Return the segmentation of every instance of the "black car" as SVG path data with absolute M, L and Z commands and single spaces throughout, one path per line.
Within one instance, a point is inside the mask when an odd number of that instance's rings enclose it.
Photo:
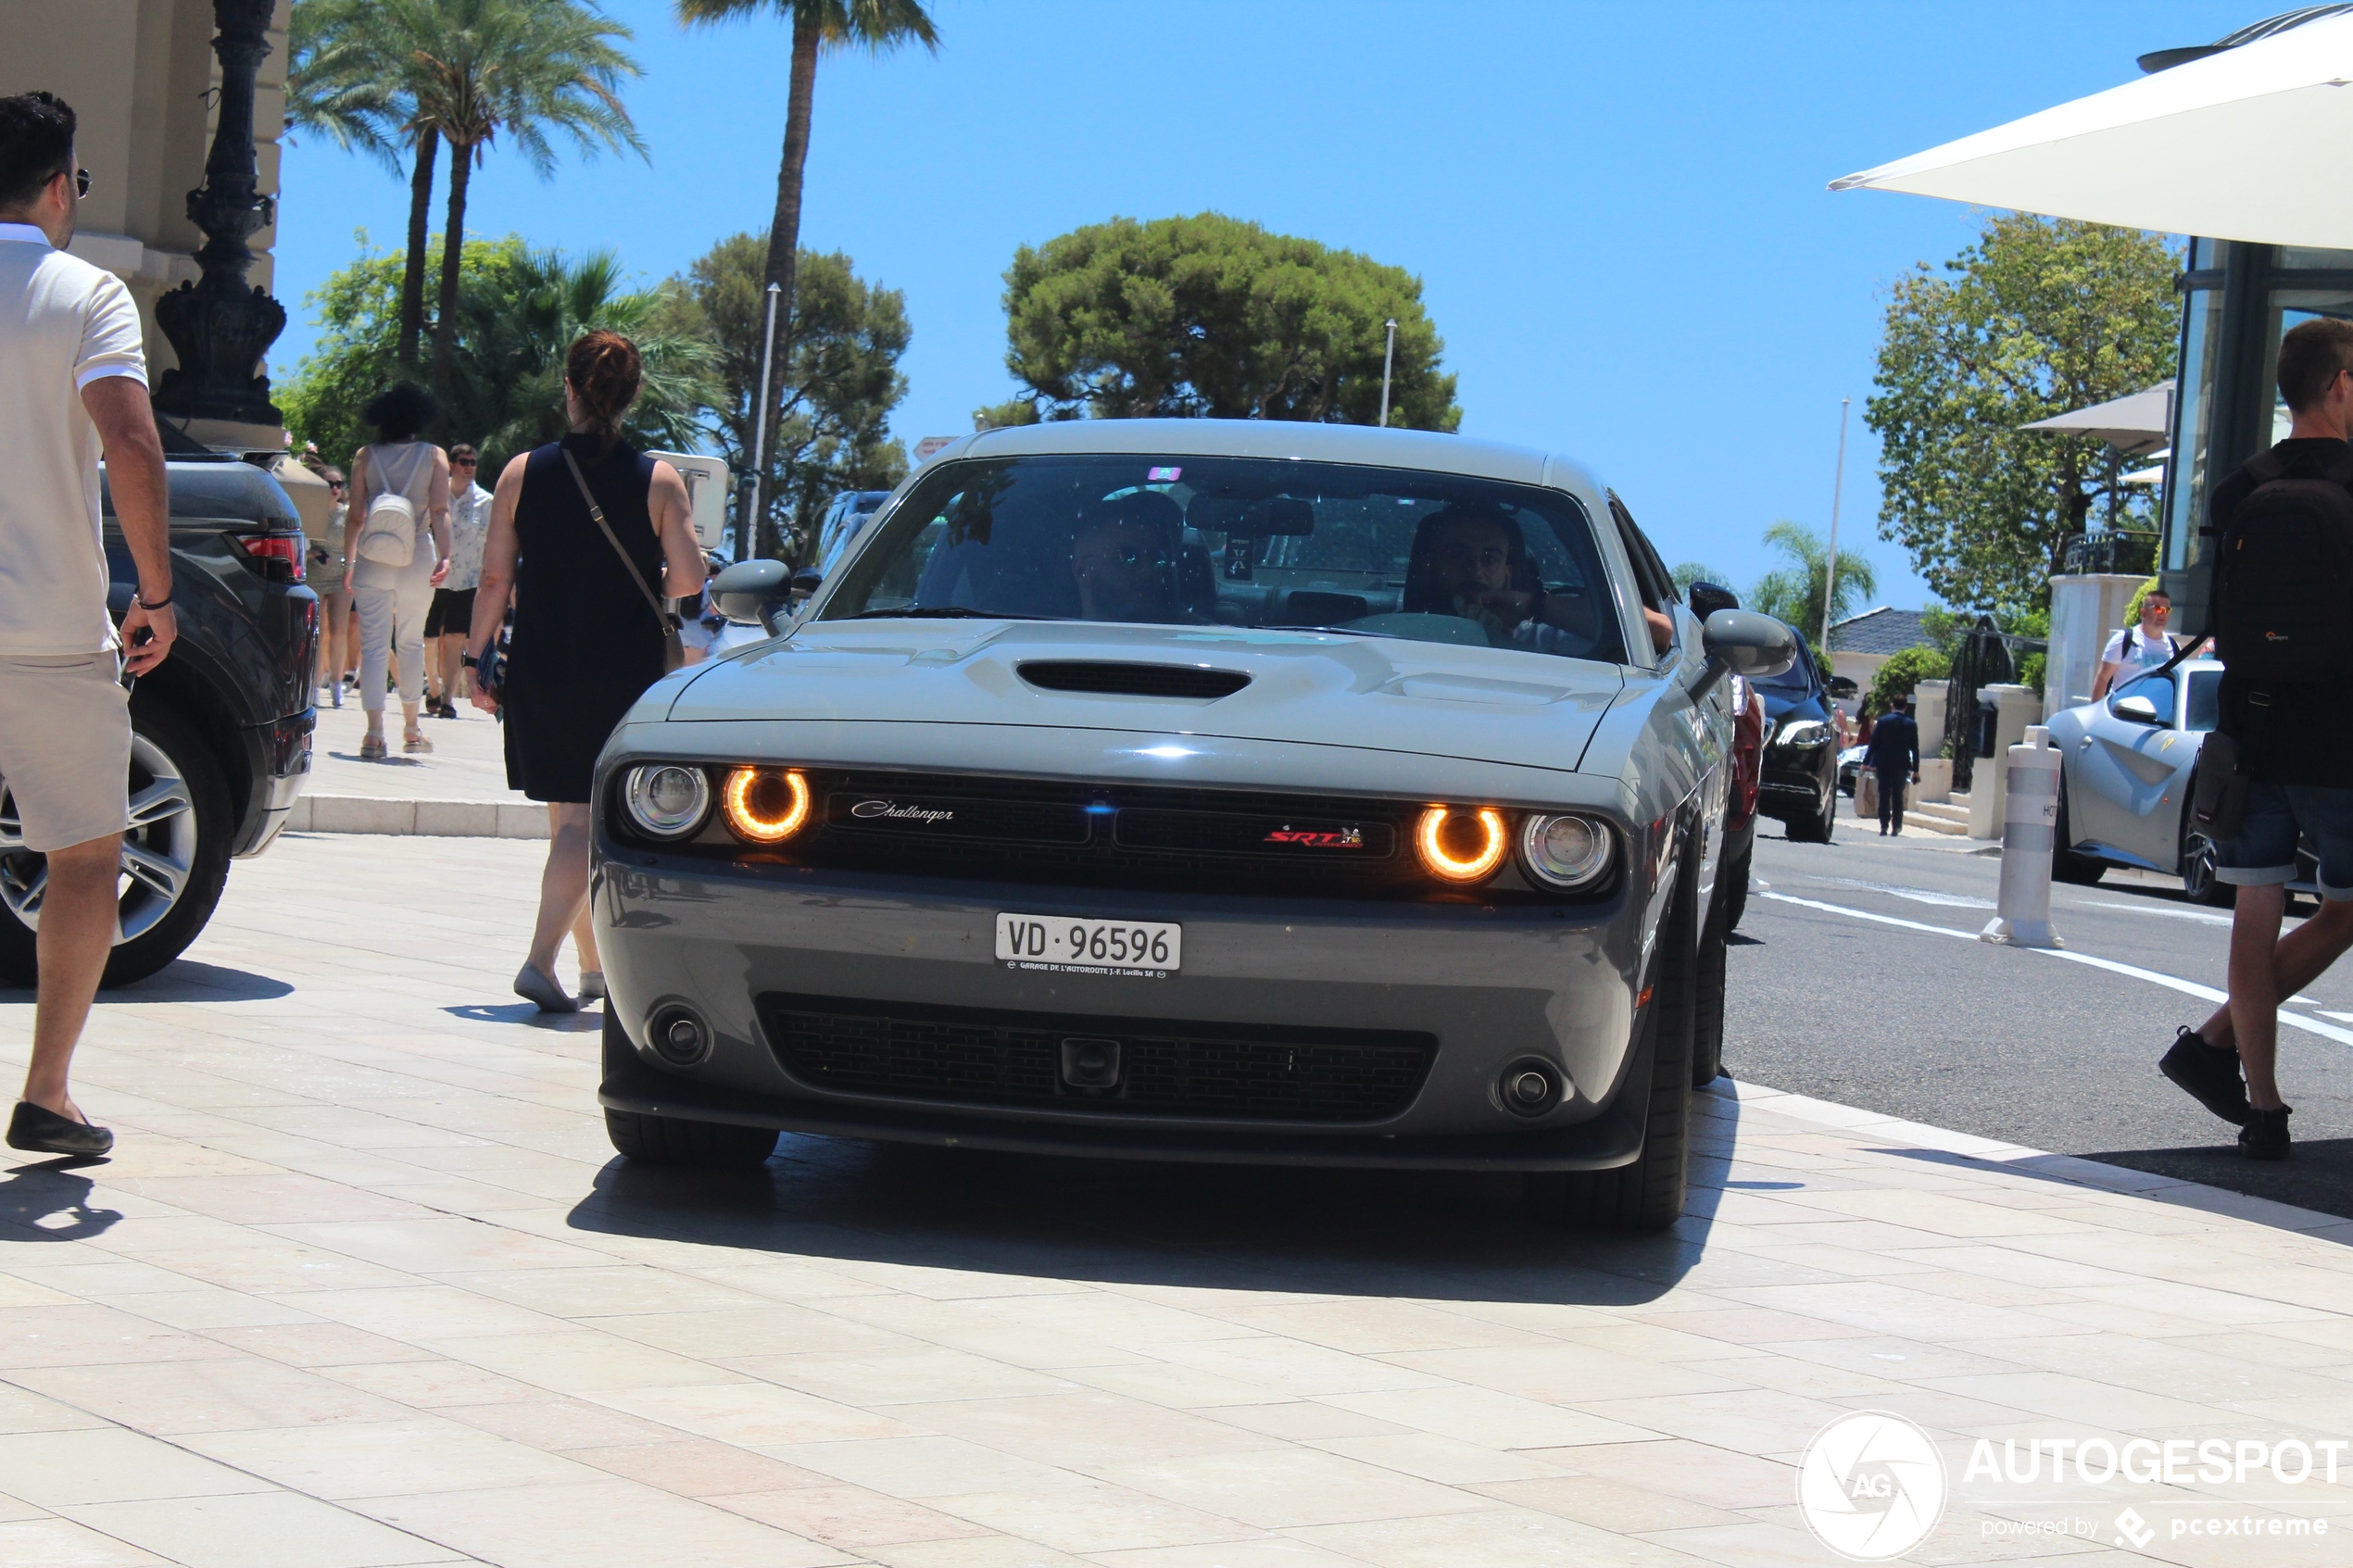
M 177 642 L 163 663 L 137 680 L 129 703 L 134 736 L 129 779 L 132 819 L 122 858 L 121 936 L 109 960 L 102 984 L 120 986 L 150 975 L 176 958 L 202 931 L 222 893 L 230 859 L 259 854 L 281 828 L 310 767 L 318 600 L 304 582 L 304 540 L 295 506 L 274 478 L 243 459 L 175 457 L 168 465 Z M 0 980 L 27 986 L 37 977 L 33 930 L 46 873 L 45 857 L 23 848 L 4 784 L 0 784 Z M 136 588 L 135 569 L 115 521 L 109 495 L 105 516 L 112 613 L 120 622 Z
M 1841 720 L 1832 699 L 1855 696 L 1857 687 L 1846 677 L 1825 677 L 1801 635 L 1797 660 L 1781 673 L 1755 683 L 1765 703 L 1766 734 L 1758 806 L 1759 812 L 1782 822 L 1792 841 L 1821 843 L 1831 841 L 1837 797 Z

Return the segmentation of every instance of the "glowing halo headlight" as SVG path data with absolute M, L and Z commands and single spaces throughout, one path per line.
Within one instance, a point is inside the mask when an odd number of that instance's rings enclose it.
M 1509 848 L 1510 835 L 1502 812 L 1491 808 L 1456 808 L 1432 804 L 1421 814 L 1414 837 L 1423 866 L 1434 875 L 1448 882 L 1468 884 L 1485 879 L 1501 864 Z
M 708 779 L 700 768 L 671 763 L 650 763 L 631 768 L 624 784 L 623 805 L 633 826 L 651 837 L 667 840 L 686 837 L 701 826 L 711 802 Z
M 1613 853 L 1613 838 L 1608 829 L 1600 822 L 1576 815 L 1529 814 L 1524 821 L 1519 834 L 1521 861 L 1532 878 L 1541 884 L 1565 890 L 1580 888 L 1595 883 L 1608 869 Z
M 810 815 L 811 793 L 804 775 L 795 770 L 779 771 L 747 765 L 730 770 L 722 795 L 723 814 L 731 832 L 751 843 L 776 844 L 790 838 L 805 825 Z

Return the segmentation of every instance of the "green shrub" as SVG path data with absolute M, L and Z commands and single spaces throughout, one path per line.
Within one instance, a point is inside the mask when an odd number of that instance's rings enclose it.
M 1933 647 L 1915 646 L 1892 655 L 1878 670 L 1866 697 L 1865 711 L 1872 716 L 1888 712 L 1911 696 L 1919 681 L 1947 678 L 1951 669 L 1948 655 Z

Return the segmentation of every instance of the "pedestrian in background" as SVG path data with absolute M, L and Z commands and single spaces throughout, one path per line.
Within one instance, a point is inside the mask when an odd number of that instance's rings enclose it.
M 434 591 L 424 633 L 431 646 L 429 707 L 435 717 L 457 719 L 455 697 L 470 689 L 467 672 L 459 664 L 472 626 L 473 602 L 481 573 L 492 495 L 477 483 L 478 454 L 472 445 L 459 443 L 450 447 L 450 571 L 442 584 Z
M 2201 766 L 2231 767 L 2245 784 L 2245 809 L 2236 833 L 2214 845 L 2217 879 L 2235 887 L 2226 1006 L 2197 1031 L 2183 1029 L 2158 1063 L 2161 1072 L 2223 1120 L 2238 1123 L 2240 1152 L 2253 1160 L 2283 1160 L 2290 1154 L 2289 1115 L 2275 1081 L 2279 1001 L 2317 979 L 2353 942 L 2353 726 L 2337 662 L 2353 598 L 2353 323 L 2322 317 L 2297 325 L 2282 338 L 2277 386 L 2292 415 L 2289 436 L 2226 477 L 2214 490 L 2210 516 L 2219 565 L 2215 591 L 2218 651 L 2224 661 L 2216 729 L 2201 755 Z M 2317 848 L 2320 913 L 2283 939 L 2286 885 L 2296 873 L 2299 838 Z
M 2102 699 L 2119 680 L 2128 682 L 2168 662 L 2179 649 L 2166 628 L 2170 618 L 2170 597 L 2160 589 L 2151 589 L 2144 596 L 2136 627 L 2123 629 L 2112 634 L 2104 648 L 2092 696 L 2094 702 Z
M 66 253 L 90 177 L 76 166 L 74 111 L 53 94 L 36 92 L 0 99 L 0 767 L 24 849 L 46 856 L 45 884 L 35 941 L 38 978 L 30 1066 L 6 1139 L 21 1151 L 87 1157 L 107 1153 L 114 1136 L 83 1115 L 69 1096 L 69 1067 L 116 936 L 132 737 L 124 671 L 135 677 L 162 662 L 175 640 L 165 459 L 147 395 L 141 322 L 130 291 L 115 275 Z M 107 611 L 110 578 L 102 533 L 99 464 L 103 455 L 118 523 L 137 571 L 138 588 L 118 633 Z
M 377 431 L 379 439 L 353 456 L 351 508 L 346 529 L 346 586 L 354 597 L 360 642 L 360 693 L 368 724 L 360 753 L 362 760 L 383 760 L 387 753 L 384 729 L 389 658 L 396 651 L 404 725 L 403 753 L 419 754 L 434 749 L 419 726 L 425 667 L 423 631 L 433 595 L 448 573 L 450 470 L 447 455 L 420 437 L 440 410 L 437 401 L 422 387 L 397 383 L 362 407 L 361 418 Z
M 1876 774 L 1881 835 L 1900 835 L 1903 826 L 1906 782 L 1918 783 L 1919 734 L 1917 723 L 1906 710 L 1909 701 L 1899 701 L 1874 721 L 1864 761 Z
M 601 329 L 579 338 L 567 353 L 564 388 L 571 434 L 510 460 L 498 477 L 466 662 L 478 672 L 473 701 L 486 711 L 502 711 L 509 784 L 551 808 L 551 837 L 535 935 L 513 989 L 546 1011 L 572 1011 L 579 1005 L 555 976 L 560 946 L 585 911 L 588 884 L 590 795 L 595 759 L 623 713 L 671 665 L 678 643 L 661 599 L 692 596 L 703 587 L 704 564 L 692 527 L 687 490 L 674 468 L 635 450 L 619 433 L 642 382 L 642 360 L 629 338 Z M 510 654 L 494 690 L 481 677 L 483 658 L 497 636 L 510 588 L 515 601 Z
M 347 483 L 342 470 L 323 465 L 317 470 L 328 486 L 333 501 L 327 530 L 321 537 L 309 542 L 308 577 L 321 605 L 314 684 L 331 687 L 331 707 L 343 706 L 344 673 L 350 666 L 352 597 L 345 583 L 348 565 L 343 552 L 348 508 Z

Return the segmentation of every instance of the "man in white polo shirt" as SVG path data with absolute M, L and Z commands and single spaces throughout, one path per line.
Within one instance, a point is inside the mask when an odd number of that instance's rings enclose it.
M 46 882 L 37 924 L 38 985 L 33 1043 L 23 1098 L 13 1110 L 6 1142 L 20 1150 L 88 1157 L 110 1150 L 113 1134 L 88 1122 L 68 1094 L 69 1065 L 116 935 L 120 841 L 129 822 L 127 779 L 131 734 L 123 671 L 137 675 L 163 660 L 175 635 L 164 458 L 148 400 L 139 318 L 120 280 L 66 253 L 89 177 L 75 165 L 73 111 L 50 94 L 0 97 L 0 769 L 26 848 L 46 855 Z M 115 509 L 140 583 L 119 637 L 109 614 L 97 468 L 107 459 Z

